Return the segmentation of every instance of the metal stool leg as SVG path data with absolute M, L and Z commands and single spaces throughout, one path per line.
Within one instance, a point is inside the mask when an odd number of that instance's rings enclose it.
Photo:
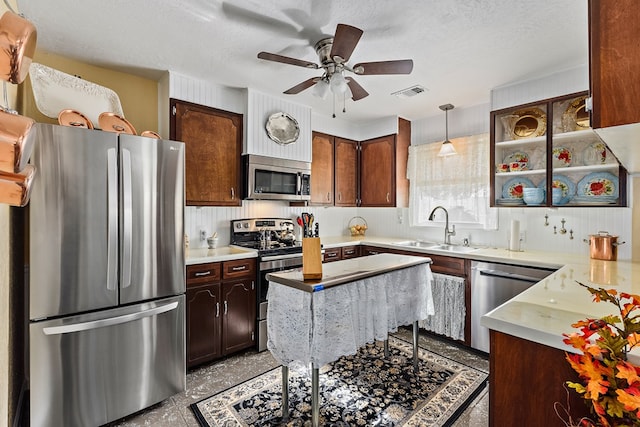
M 289 374 L 288 366 L 283 365 L 282 368 L 282 417 L 283 421 L 287 421 L 289 418 L 289 400 L 288 377 L 288 372 Z
M 384 343 L 384 357 L 387 358 L 389 357 L 389 348 L 388 339 L 385 339 L 383 343 Z
M 413 322 L 413 364 L 414 372 L 417 373 L 418 371 L 418 329 L 419 331 L 418 321 Z
M 314 365 L 312 369 L 312 427 L 319 427 L 319 369 Z

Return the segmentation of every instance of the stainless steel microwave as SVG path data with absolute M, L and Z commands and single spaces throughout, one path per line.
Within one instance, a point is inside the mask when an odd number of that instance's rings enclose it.
M 246 182 L 246 199 L 284 200 L 302 201 L 310 200 L 310 194 L 311 166 L 310 162 L 306 162 L 284 159 L 254 155 L 245 155 L 244 159 Z

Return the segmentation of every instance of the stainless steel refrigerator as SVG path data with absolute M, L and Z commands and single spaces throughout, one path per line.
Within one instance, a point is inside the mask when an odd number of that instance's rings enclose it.
M 96 426 L 107 423 L 159 402 L 185 389 L 185 276 L 184 253 L 184 143 L 47 124 L 38 124 L 38 135 L 31 161 L 37 168 L 29 206 L 29 350 L 30 414 L 32 426 Z

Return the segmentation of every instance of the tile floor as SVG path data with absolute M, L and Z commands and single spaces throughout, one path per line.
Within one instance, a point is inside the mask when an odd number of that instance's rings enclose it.
M 189 405 L 262 373 L 278 365 L 269 352 L 256 353 L 255 351 L 248 351 L 195 369 L 188 373 L 186 391 L 176 395 L 144 411 L 110 424 L 109 427 L 139 427 L 143 426 L 166 427 L 199 427 Z M 487 357 L 461 348 L 455 344 L 421 333 L 420 338 L 420 345 L 444 356 L 449 356 L 469 365 L 489 371 L 489 363 Z M 453 425 L 453 427 L 479 427 L 488 426 L 488 388 L 485 388 Z M 410 330 L 401 330 L 399 334 L 410 340 L 411 334 Z

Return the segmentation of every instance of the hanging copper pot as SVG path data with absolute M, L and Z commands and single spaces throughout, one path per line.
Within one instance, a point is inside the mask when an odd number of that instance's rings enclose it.
M 0 172 L 16 173 L 22 171 L 27 164 L 32 150 L 36 132 L 34 119 L 0 110 Z
M 100 114 L 99 118 L 99 122 L 100 128 L 104 131 L 129 134 L 133 135 L 137 135 L 136 131 L 132 124 L 122 117 L 114 113 L 109 112 L 105 112 Z
M 35 173 L 35 167 L 32 165 L 27 165 L 21 173 L 8 173 L 0 172 L 0 203 L 4 203 L 15 206 L 23 207 L 28 203 L 32 184 Z
M 58 119 L 59 124 L 63 126 L 78 127 L 88 129 L 94 129 L 93 122 L 83 114 L 78 111 L 70 109 L 65 109 L 59 112 Z
M 605 231 L 599 231 L 598 234 L 592 235 L 589 236 L 589 240 L 584 239 L 584 242 L 589 243 L 590 247 L 590 258 L 595 259 L 613 261 L 617 260 L 617 247 L 625 243 L 626 242 L 618 242 L 618 236 L 609 235 L 609 233 Z
M 158 139 L 162 139 L 160 135 L 157 133 L 153 131 L 147 131 L 149 130 L 141 132 L 140 136 Z
M 11 83 L 16 84 L 22 83 L 27 76 L 36 48 L 37 34 L 35 26 L 27 20 L 19 15 L 10 11 L 6 11 L 0 18 L 0 78 Z

